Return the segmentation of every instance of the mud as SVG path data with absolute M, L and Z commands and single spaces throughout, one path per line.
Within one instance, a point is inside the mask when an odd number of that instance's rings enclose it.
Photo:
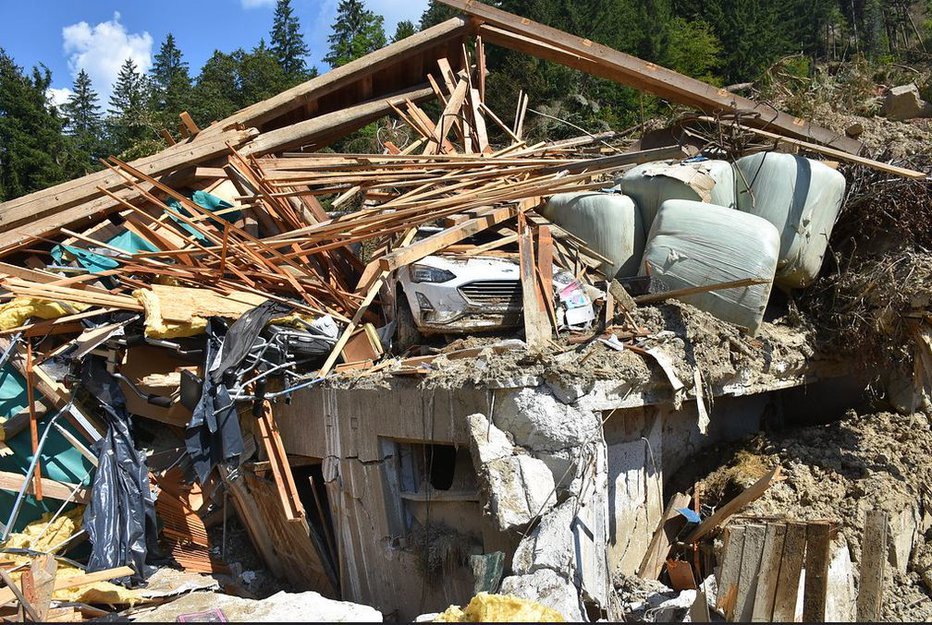
M 826 425 L 805 427 L 776 433 L 763 433 L 742 444 L 710 450 L 697 459 L 697 465 L 718 466 L 702 479 L 703 502 L 713 505 L 723 498 L 729 498 L 758 479 L 762 472 L 778 463 L 782 465 L 784 479 L 773 484 L 763 497 L 746 508 L 741 515 L 789 518 L 803 520 L 826 519 L 836 521 L 847 539 L 854 561 L 859 562 L 864 513 L 872 508 L 886 510 L 894 519 L 907 520 L 904 527 L 892 528 L 891 540 L 900 544 L 906 555 L 905 575 L 890 568 L 884 611 L 885 620 L 927 621 L 932 619 L 932 597 L 921 579 L 932 576 L 932 518 L 926 510 L 932 510 L 932 464 L 928 463 L 932 452 L 931 419 L 923 413 L 905 416 L 886 412 L 860 415 L 850 411 L 843 420 Z M 896 548 L 891 546 L 891 560 L 897 560 Z

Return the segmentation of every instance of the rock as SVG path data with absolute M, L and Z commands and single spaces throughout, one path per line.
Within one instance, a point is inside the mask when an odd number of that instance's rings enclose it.
M 484 415 L 477 413 L 466 417 L 473 455 L 478 467 L 497 459 L 514 455 L 515 449 L 505 433 L 490 423 Z
M 922 573 L 921 578 L 922 583 L 928 591 L 932 591 L 932 567 Z
M 140 613 L 134 617 L 134 622 L 175 622 L 177 616 L 220 609 L 228 622 L 383 622 L 383 615 L 372 607 L 328 599 L 315 592 L 289 593 L 282 591 L 263 600 L 253 600 L 212 592 L 194 592 L 168 603 L 159 606 L 152 611 Z
M 914 84 L 908 84 L 891 88 L 884 99 L 884 110 L 887 118 L 894 121 L 904 121 L 920 117 L 932 117 L 932 105 L 921 98 L 918 87 Z
M 555 505 L 554 481 L 552 472 L 543 461 L 517 452 L 524 452 L 510 443 L 506 434 L 492 424 L 480 413 L 468 416 L 470 448 L 474 466 L 485 496 L 488 510 L 500 529 L 504 531 L 525 526 L 539 514 L 543 514 Z
M 552 510 L 544 517 L 534 531 L 520 542 L 513 556 L 512 570 L 519 575 L 527 575 L 544 568 L 552 570 L 572 580 L 575 576 L 576 563 L 572 528 L 577 502 L 573 497 Z
M 890 544 L 888 553 L 890 566 L 902 574 L 906 573 L 914 546 L 919 540 L 918 530 L 920 521 L 918 505 L 913 504 L 904 508 L 897 513 L 891 513 L 888 525 L 888 533 Z
M 494 418 L 496 425 L 512 434 L 516 443 L 535 451 L 553 452 L 579 446 L 593 436 L 601 425 L 600 421 L 591 411 L 578 409 L 559 400 L 547 386 L 533 388 L 525 388 L 506 394 L 501 403 L 496 406 Z
M 485 464 L 479 472 L 479 480 L 485 483 L 489 509 L 500 530 L 504 531 L 523 527 L 533 520 L 538 514 L 544 514 L 555 505 L 554 481 L 551 471 L 543 461 L 522 455 L 497 459 Z
M 549 569 L 541 569 L 528 575 L 516 575 L 504 579 L 500 590 L 500 594 L 508 594 L 538 602 L 559 612 L 569 622 L 581 622 L 585 620 L 581 607 L 576 587 L 564 577 Z

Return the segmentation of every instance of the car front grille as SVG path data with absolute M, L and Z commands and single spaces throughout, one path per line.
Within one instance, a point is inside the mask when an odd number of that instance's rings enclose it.
M 504 305 L 508 304 L 521 305 L 522 293 L 520 281 L 516 280 L 489 280 L 487 281 L 477 281 L 465 284 L 459 287 L 460 294 L 471 304 L 483 305 Z

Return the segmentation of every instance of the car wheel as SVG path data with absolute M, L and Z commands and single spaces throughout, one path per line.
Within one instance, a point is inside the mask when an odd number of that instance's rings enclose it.
M 401 353 L 422 342 L 423 338 L 417 327 L 407 299 L 400 290 L 396 302 L 396 315 L 395 319 L 396 323 L 395 336 L 393 346 L 395 353 Z

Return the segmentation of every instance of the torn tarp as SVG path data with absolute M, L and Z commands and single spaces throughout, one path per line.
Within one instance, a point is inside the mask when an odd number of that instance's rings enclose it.
M 136 572 L 127 580 L 134 584 L 144 581 L 155 569 L 145 563 L 149 554 L 158 554 L 156 517 L 145 455 L 135 448 L 130 421 L 125 404 L 125 397 L 117 382 L 107 371 L 102 359 L 95 357 L 85 358 L 81 375 L 82 387 L 98 401 L 107 424 L 107 430 L 104 436 L 94 444 L 98 464 L 92 487 L 92 496 L 84 514 L 84 527 L 88 534 L 92 549 L 87 568 L 90 572 L 128 565 Z
M 207 327 L 207 343 L 204 380 L 200 399 L 195 407 L 186 432 L 186 447 L 199 480 L 204 483 L 215 464 L 236 461 L 243 450 L 243 441 L 235 405 L 231 397 L 230 388 L 236 384 L 237 371 L 258 337 L 269 321 L 290 311 L 290 307 L 270 301 L 259 305 L 242 316 L 227 329 L 225 322 L 217 317 L 209 319 Z

